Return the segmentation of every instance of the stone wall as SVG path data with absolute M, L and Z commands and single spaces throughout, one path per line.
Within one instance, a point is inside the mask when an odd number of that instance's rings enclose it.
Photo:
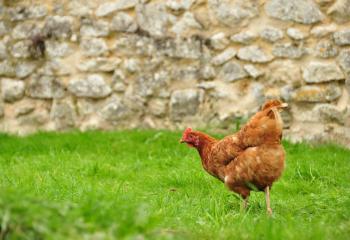
M 293 140 L 333 140 L 350 146 L 350 103 L 349 99 L 350 65 L 350 0 L 170 0 L 158 1 L 136 0 L 30 0 L 0 0 L 0 66 L 1 88 L 0 131 L 24 134 L 39 130 L 95 129 L 148 128 L 176 129 L 188 126 L 232 130 L 254 113 L 267 98 L 279 98 L 290 104 L 290 109 L 283 114 L 287 136 Z

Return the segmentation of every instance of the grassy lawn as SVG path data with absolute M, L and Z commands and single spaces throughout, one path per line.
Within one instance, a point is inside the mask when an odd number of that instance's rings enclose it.
M 304 144 L 295 144 L 284 143 L 287 153 L 287 165 L 285 173 L 272 189 L 271 195 L 274 214 L 273 218 L 268 218 L 265 213 L 264 193 L 252 193 L 248 211 L 244 212 L 240 211 L 241 201 L 220 182 L 210 176 L 203 171 L 196 151 L 178 143 L 181 133 L 149 131 L 124 131 L 126 132 L 50 133 L 42 133 L 23 138 L 4 135 L 0 135 L 0 238 L 11 239 L 182 239 L 350 239 L 350 151 L 332 145 L 313 147 Z

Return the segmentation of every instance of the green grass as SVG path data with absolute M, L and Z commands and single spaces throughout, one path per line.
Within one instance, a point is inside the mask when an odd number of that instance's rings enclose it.
M 274 215 L 271 219 L 266 216 L 264 197 L 263 193 L 252 193 L 249 209 L 245 212 L 240 210 L 241 201 L 238 197 L 227 190 L 224 185 L 203 171 L 196 151 L 178 143 L 181 134 L 163 131 L 122 131 L 124 132 L 52 133 L 42 133 L 22 138 L 0 134 L 0 239 L 5 236 L 9 239 L 350 239 L 350 151 L 331 145 L 312 147 L 305 144 L 296 144 L 284 143 L 287 153 L 287 165 L 286 170 L 280 181 L 276 182 L 272 189 L 271 198 Z

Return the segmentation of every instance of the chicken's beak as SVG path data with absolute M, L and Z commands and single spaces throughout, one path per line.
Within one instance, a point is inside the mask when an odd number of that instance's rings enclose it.
M 179 143 L 185 143 L 184 139 L 181 138 L 179 141 Z
M 287 108 L 288 106 L 288 104 L 286 103 L 282 103 L 281 106 L 281 108 Z

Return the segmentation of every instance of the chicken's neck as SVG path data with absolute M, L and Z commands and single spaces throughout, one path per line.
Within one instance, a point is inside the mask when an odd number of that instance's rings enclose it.
M 210 136 L 203 133 L 200 133 L 198 134 L 199 138 L 199 142 L 198 146 L 196 146 L 197 149 L 201 158 L 202 163 L 204 167 L 206 167 L 208 163 L 209 159 L 209 154 L 213 145 L 218 141 L 214 138 Z

